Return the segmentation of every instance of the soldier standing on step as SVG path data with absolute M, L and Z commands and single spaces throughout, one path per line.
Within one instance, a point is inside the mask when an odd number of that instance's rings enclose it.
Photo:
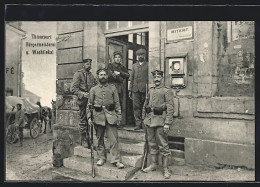
M 158 167 L 158 154 L 160 153 L 163 157 L 163 174 L 165 179 L 169 179 L 171 175 L 168 166 L 168 160 L 171 153 L 169 149 L 168 141 L 167 137 L 171 123 L 172 124 L 173 119 L 174 107 L 172 91 L 168 88 L 162 85 L 163 71 L 157 70 L 152 72 L 153 77 L 154 87 L 151 87 L 145 101 L 143 112 L 146 114 L 144 121 L 145 126 L 146 124 L 148 139 L 148 143 L 150 147 L 150 150 L 152 161 L 151 165 L 143 170 L 144 172 L 155 171 Z
M 142 122 L 143 124 L 142 117 L 142 111 L 145 99 L 146 93 L 146 85 L 148 81 L 148 63 L 145 61 L 146 51 L 145 49 L 138 49 L 136 53 L 138 60 L 138 62 L 133 65 L 131 78 L 130 87 L 129 97 L 132 98 L 133 102 L 133 108 L 135 120 L 135 126 L 136 124 L 135 130 L 143 129 L 142 128 Z
M 116 88 L 113 84 L 108 84 L 108 73 L 106 69 L 102 68 L 97 71 L 98 78 L 100 83 L 94 87 L 90 90 L 89 101 L 89 107 L 93 109 L 93 122 L 91 118 L 91 114 L 88 110 L 87 114 L 88 120 L 90 124 L 95 123 L 96 136 L 98 141 L 97 151 L 99 158 L 97 165 L 102 166 L 106 161 L 106 151 L 104 142 L 104 138 L 105 130 L 110 146 L 110 154 L 111 158 L 110 162 L 116 167 L 120 169 L 125 167 L 120 161 L 120 152 L 118 142 L 118 136 L 117 127 L 120 123 L 121 119 L 121 110 L 120 106 L 118 93 Z
M 79 70 L 74 73 L 73 80 L 71 84 L 71 88 L 70 89 L 72 93 L 78 97 L 77 102 L 80 112 L 80 121 L 79 125 L 80 131 L 81 140 L 81 144 L 85 144 L 84 147 L 89 148 L 90 148 L 89 130 L 88 127 L 86 116 L 86 109 L 88 101 L 90 88 L 91 89 L 95 84 L 96 86 L 96 81 L 93 75 L 90 71 L 91 67 L 92 59 L 84 59 L 83 62 L 83 69 Z

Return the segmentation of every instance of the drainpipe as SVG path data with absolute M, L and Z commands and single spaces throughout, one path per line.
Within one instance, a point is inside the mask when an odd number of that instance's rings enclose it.
M 25 35 L 21 35 L 23 36 L 19 39 L 18 50 L 19 55 L 18 66 L 18 82 L 17 80 L 18 84 L 18 97 L 21 97 L 21 93 L 22 81 L 21 82 L 22 78 L 22 68 L 21 64 L 22 60 L 22 48 L 21 50 L 22 46 L 22 40 L 26 38 L 26 36 Z

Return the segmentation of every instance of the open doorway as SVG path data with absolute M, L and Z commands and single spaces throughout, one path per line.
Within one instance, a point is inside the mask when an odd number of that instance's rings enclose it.
M 133 33 L 125 35 L 120 35 L 111 37 L 107 37 L 106 43 L 106 47 L 107 57 L 106 63 L 113 63 L 114 61 L 113 57 L 113 53 L 116 51 L 120 51 L 122 54 L 122 65 L 126 67 L 127 68 L 130 75 L 130 76 L 129 80 L 124 80 L 123 85 L 122 111 L 122 122 L 121 120 L 122 125 L 127 126 L 134 126 L 135 122 L 133 112 L 133 102 L 129 97 L 129 91 L 130 79 L 132 75 L 132 67 L 137 61 L 136 51 L 141 48 L 145 49 L 147 51 L 146 58 L 148 63 L 149 61 L 148 56 L 149 56 L 148 52 L 149 46 L 148 47 L 149 41 L 148 42 L 149 36 L 149 32 L 136 32 L 138 33 Z

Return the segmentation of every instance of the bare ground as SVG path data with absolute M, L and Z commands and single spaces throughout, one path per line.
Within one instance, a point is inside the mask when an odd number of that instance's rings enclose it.
M 40 136 L 35 139 L 31 138 L 28 130 L 25 130 L 24 147 L 17 147 L 16 144 L 6 144 L 6 181 L 52 181 L 52 170 L 53 170 L 51 162 L 52 162 L 52 134 L 48 130 L 46 134 L 40 134 Z M 231 168 L 226 167 L 219 169 L 213 167 L 199 166 L 193 166 L 188 165 L 184 166 L 171 166 L 172 174 L 171 178 L 166 180 L 171 181 L 255 181 L 255 171 L 244 168 L 235 167 Z M 160 168 L 159 170 L 152 172 L 148 173 L 144 173 L 139 171 L 132 176 L 129 180 L 132 181 L 166 181 L 162 175 L 162 169 Z

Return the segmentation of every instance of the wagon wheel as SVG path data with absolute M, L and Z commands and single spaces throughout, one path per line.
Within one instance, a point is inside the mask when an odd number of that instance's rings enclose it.
M 8 143 L 13 144 L 17 142 L 18 140 L 18 135 L 16 129 L 17 131 L 16 127 L 13 127 L 10 125 L 7 130 L 7 132 L 6 139 Z
M 30 136 L 33 138 L 39 137 L 38 136 L 40 132 L 40 123 L 39 125 L 38 121 L 36 117 L 34 117 L 31 122 L 30 125 Z

